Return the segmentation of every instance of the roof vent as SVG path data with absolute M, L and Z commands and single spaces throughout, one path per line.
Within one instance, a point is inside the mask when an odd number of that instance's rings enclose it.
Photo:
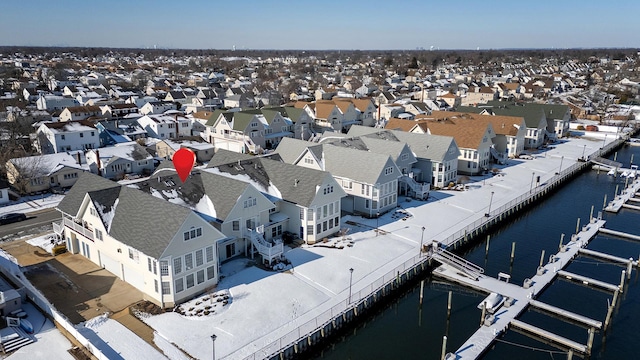
M 297 187 L 297 185 L 299 182 L 299 180 L 298 179 L 294 179 L 294 187 Z

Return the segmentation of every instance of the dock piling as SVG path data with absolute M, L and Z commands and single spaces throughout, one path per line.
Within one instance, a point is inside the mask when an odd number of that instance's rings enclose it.
M 604 196 L 603 207 L 601 208 L 605 209 L 606 208 L 607 198 L 607 194 L 605 194 Z
M 486 304 L 483 300 L 482 305 L 482 310 L 481 317 L 480 326 L 484 326 L 483 325 L 485 321 L 486 311 Z
M 629 258 L 629 261 L 627 265 L 627 280 L 629 280 L 631 279 L 631 275 L 633 263 L 633 258 Z
M 594 205 L 591 206 L 589 221 L 590 223 L 593 219 Z
M 448 294 L 447 315 L 447 319 L 451 318 L 450 317 L 452 305 L 452 291 L 449 291 Z
M 541 253 L 540 261 L 539 266 L 540 267 L 544 266 L 543 265 L 545 254 L 545 250 L 543 249 Z
M 622 270 L 621 274 L 621 278 L 619 287 L 621 292 L 622 292 L 624 287 L 625 281 L 625 275 L 626 271 L 624 270 Z
M 488 257 L 489 246 L 490 240 L 490 235 L 487 235 L 487 237 L 485 249 L 485 258 Z
M 594 336 L 595 331 L 594 328 L 589 328 L 589 335 L 587 345 L 587 354 L 591 354 L 591 352 Z
M 441 356 L 441 360 L 445 360 L 446 352 L 447 338 L 446 334 L 444 337 L 443 335 L 442 349 Z
M 511 267 L 513 264 L 515 253 L 516 242 L 512 242 L 512 246 L 511 250 L 510 261 Z
M 572 360 L 573 358 L 573 350 L 571 349 L 569 349 L 567 355 L 567 360 Z
M 577 221 L 575 234 L 578 234 L 579 233 L 580 223 L 580 218 L 578 218 Z
M 565 235 L 566 234 L 562 233 L 560 239 L 560 241 L 558 251 L 560 251 L 561 250 L 563 245 L 563 240 Z
M 421 308 L 423 303 L 424 285 L 424 280 L 421 280 L 420 289 L 420 293 L 419 304 Z

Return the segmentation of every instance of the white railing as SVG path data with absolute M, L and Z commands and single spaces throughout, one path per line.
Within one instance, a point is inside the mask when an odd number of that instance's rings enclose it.
M 94 240 L 94 236 L 93 231 L 84 227 L 80 224 L 78 224 L 71 220 L 66 218 L 63 218 L 63 224 L 78 233 L 79 233 L 84 236 L 91 240 Z
M 428 195 L 430 188 L 430 184 L 426 183 L 419 183 L 414 179 L 406 175 L 400 177 L 401 182 L 402 181 L 409 186 L 414 193 L 416 198 L 423 199 Z
M 264 225 L 260 225 L 256 230 L 251 229 L 247 229 L 248 235 L 253 245 L 261 256 L 269 261 L 269 264 L 275 258 L 283 254 L 283 242 L 277 242 L 273 244 L 270 243 L 265 240 L 263 235 Z
M 52 222 L 52 225 L 54 233 L 59 235 L 62 234 L 64 227 L 62 224 L 62 222 Z

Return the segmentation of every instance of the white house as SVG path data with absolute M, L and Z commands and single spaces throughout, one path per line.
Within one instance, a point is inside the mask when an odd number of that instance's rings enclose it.
M 126 174 L 149 175 L 154 171 L 154 163 L 153 158 L 149 152 L 143 147 L 136 142 L 129 142 L 127 143 L 118 143 L 113 146 L 97 149 L 92 149 L 86 152 L 86 161 L 91 172 L 106 178 L 119 180 L 123 179 Z
M 36 132 L 37 135 L 39 151 L 43 154 L 49 154 L 77 150 L 84 150 L 98 148 L 100 144 L 98 132 L 93 123 L 84 119 L 79 121 L 74 121 L 50 123 L 42 123 Z
M 219 278 L 219 265 L 217 251 L 217 242 L 225 240 L 225 236 L 217 229 L 191 209 L 157 198 L 139 190 L 124 186 L 90 173 L 84 173 L 56 208 L 62 215 L 62 221 L 54 224 L 54 231 L 65 239 L 68 252 L 81 255 L 109 271 L 142 292 L 145 298 L 164 308 L 173 307 L 215 286 Z

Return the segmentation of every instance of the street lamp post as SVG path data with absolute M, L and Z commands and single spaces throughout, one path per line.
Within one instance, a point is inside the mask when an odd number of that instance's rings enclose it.
M 490 217 L 491 208 L 493 195 L 494 195 L 494 191 L 492 191 L 491 194 L 488 210 L 486 214 L 485 215 L 486 217 Z
M 351 302 L 352 284 L 352 276 L 354 269 L 352 268 L 349 269 L 350 273 L 350 276 L 349 291 L 348 303 L 350 304 Z
M 211 335 L 212 343 L 212 359 L 214 360 L 216 359 L 215 354 L 215 341 L 217 337 L 215 334 L 213 335 Z
M 532 172 L 532 177 L 530 185 L 530 195 L 532 192 L 533 184 L 535 173 L 536 172 Z
M 423 242 L 425 228 L 424 226 L 420 229 L 422 229 L 421 240 L 420 244 L 419 255 L 422 256 Z
M 581 159 L 584 161 L 585 160 L 584 153 L 585 155 L 586 145 L 587 144 L 583 145 L 583 150 Z
M 559 170 L 557 174 L 560 174 L 562 170 L 562 168 L 563 160 L 564 156 L 561 156 L 561 160 Z
M 380 214 L 378 211 L 376 214 L 376 236 L 378 236 L 379 232 L 379 218 Z

